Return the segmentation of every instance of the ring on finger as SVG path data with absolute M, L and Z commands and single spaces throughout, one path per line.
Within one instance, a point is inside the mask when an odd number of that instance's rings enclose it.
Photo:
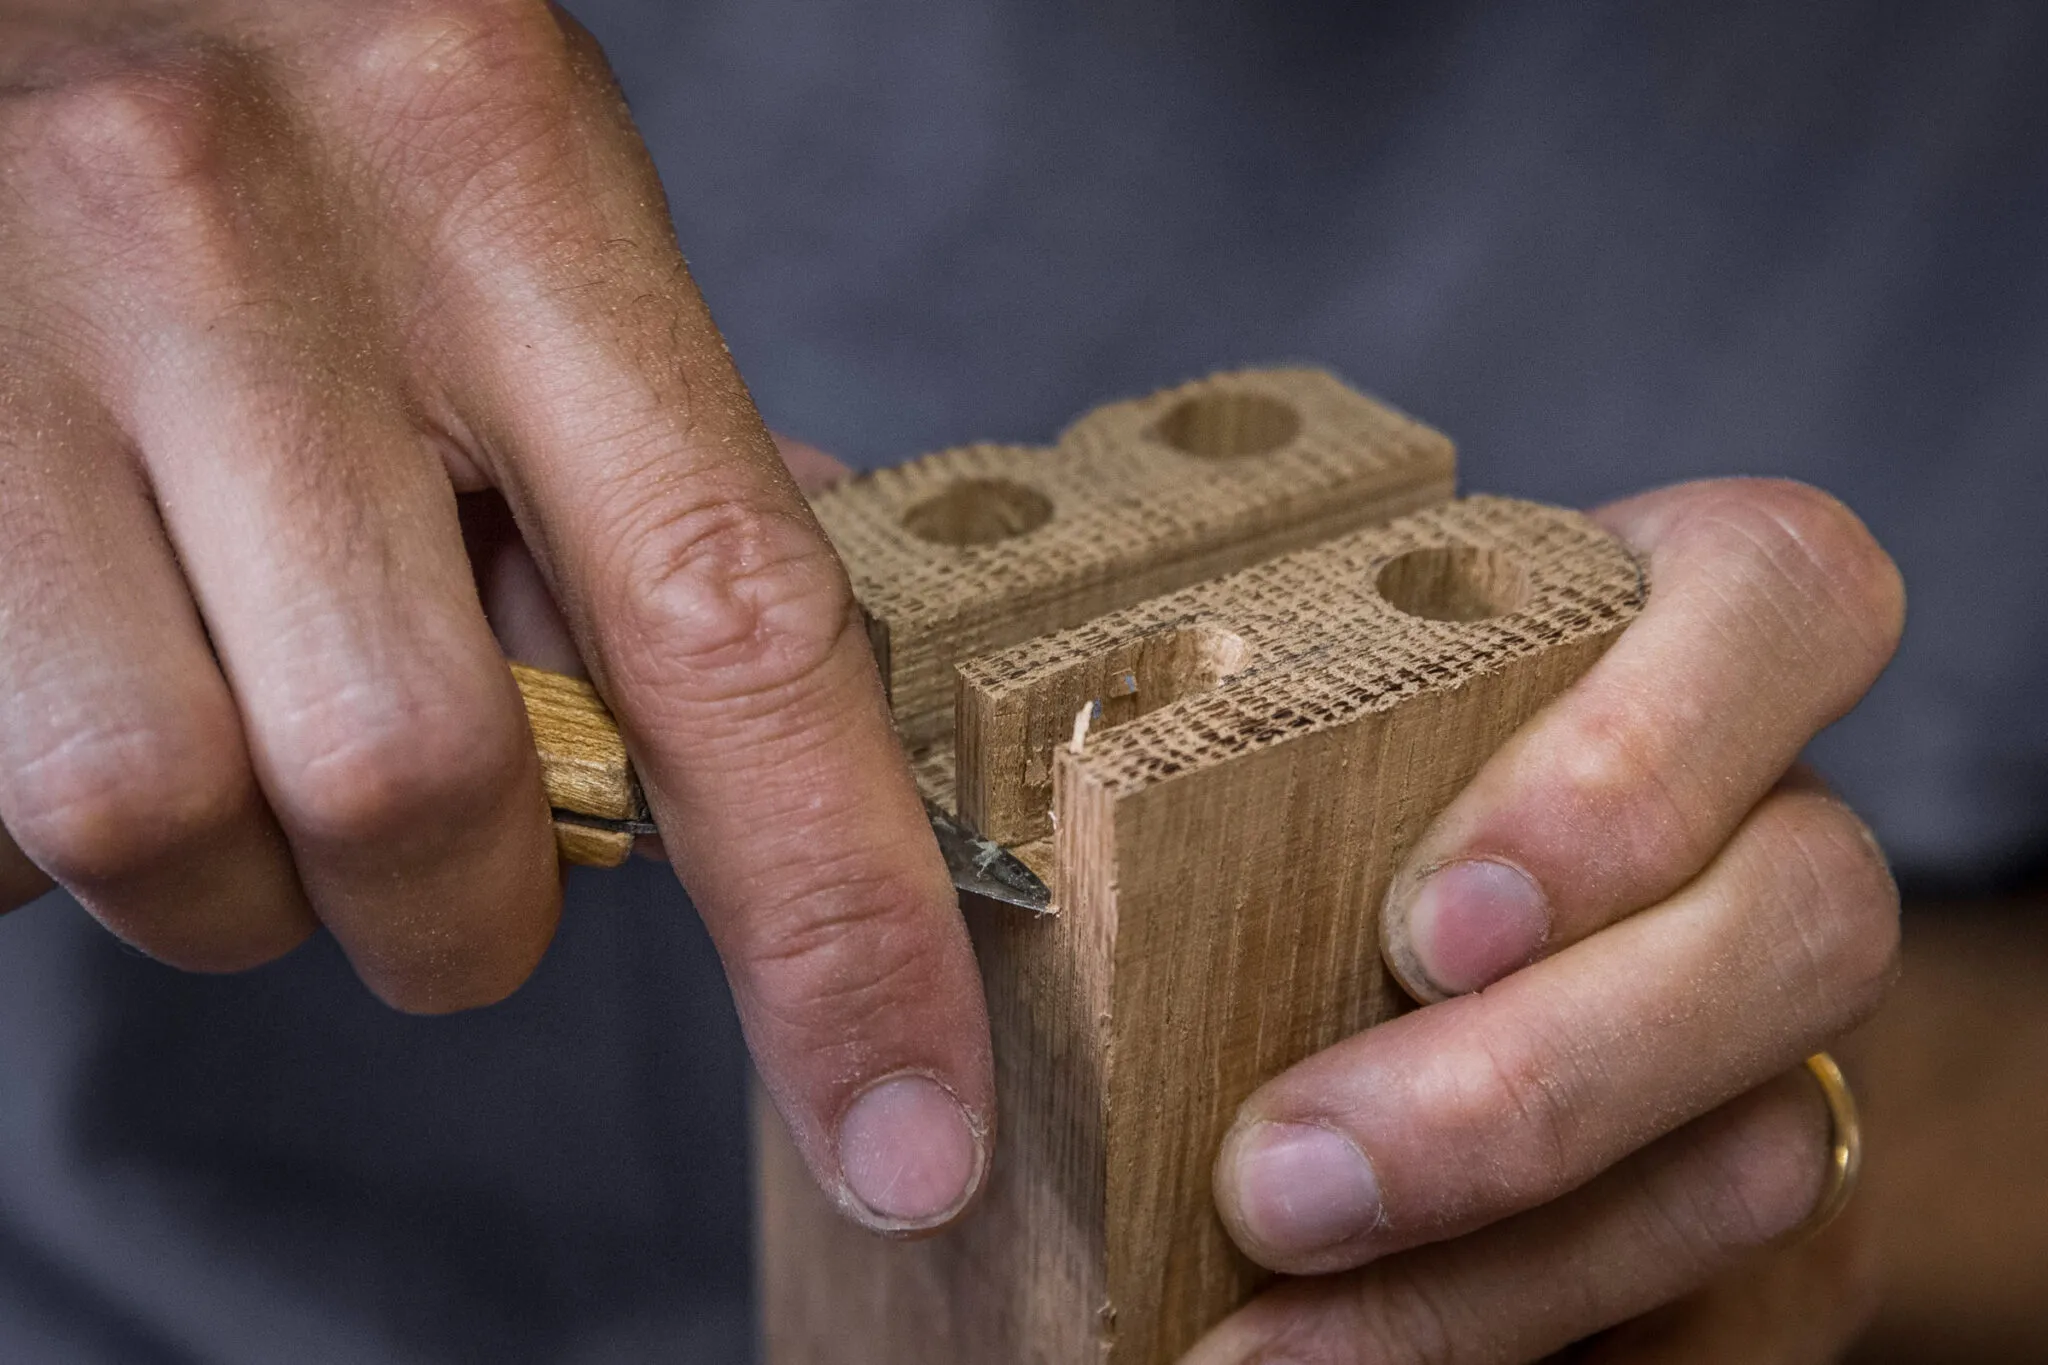
M 1779 1245 L 1788 1246 L 1804 1242 L 1818 1235 L 1840 1215 L 1854 1194 L 1862 1162 L 1862 1140 L 1859 1108 L 1839 1064 L 1825 1051 L 1808 1056 L 1804 1064 L 1820 1086 L 1830 1114 L 1831 1132 L 1826 1183 L 1813 1209 L 1803 1221 L 1779 1239 Z

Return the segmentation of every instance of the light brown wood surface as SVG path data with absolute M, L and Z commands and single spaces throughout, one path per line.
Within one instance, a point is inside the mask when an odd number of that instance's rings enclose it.
M 1236 1107 L 1257 1085 L 1299 1059 L 1402 1008 L 1376 944 L 1379 903 L 1400 856 L 1505 736 L 1588 666 L 1635 614 L 1645 589 L 1624 549 L 1576 514 L 1495 499 L 1442 502 L 1428 510 L 1348 535 L 1262 522 L 1256 545 L 1203 553 L 1254 567 L 1208 582 L 1187 556 L 1171 571 L 1193 585 L 1086 620 L 1113 593 L 1100 587 L 1046 592 L 1042 575 L 976 569 L 948 613 L 903 607 L 942 589 L 878 590 L 892 572 L 926 574 L 890 549 L 863 563 L 871 538 L 840 544 L 896 658 L 897 703 L 928 797 L 960 803 L 1050 879 L 1056 913 L 1038 918 L 973 900 L 964 905 L 989 993 L 1001 1119 L 987 1196 L 961 1227 L 924 1243 L 884 1243 L 842 1221 L 815 1191 L 772 1113 L 759 1117 L 763 1334 L 771 1365 L 841 1362 L 1169 1362 L 1265 1278 L 1232 1248 L 1210 1206 L 1210 1164 Z M 1044 453 L 986 448 L 949 476 L 1023 483 Z M 1146 400 L 1120 431 L 1196 422 L 1171 401 Z M 1308 426 L 1261 407 L 1236 418 L 1266 436 Z M 950 722 L 936 719 L 935 659 L 955 665 Z M 1319 499 L 1275 499 L 1269 517 L 1328 517 Z M 1171 490 L 1163 486 L 1138 517 L 1175 521 Z M 897 501 L 898 513 L 946 493 L 936 479 Z M 984 524 L 986 551 L 1031 538 Z M 1119 583 L 1156 583 L 1144 567 L 1120 560 Z M 1388 506 L 1411 492 L 1373 496 L 1353 485 L 1356 506 Z M 1054 512 L 1093 527 L 1072 490 Z M 1252 442 L 1244 432 L 1208 431 L 1187 440 Z M 1344 437 L 1331 435 L 1330 463 L 1343 465 Z M 1273 559 L 1273 547 L 1326 542 Z M 1142 529 L 1131 545 L 1172 539 Z M 1352 439 L 1378 440 L 1362 418 Z M 1076 745 L 1076 713 L 1092 717 Z
M 602 701 L 588 682 L 515 663 L 510 666 L 526 707 L 550 806 L 557 811 L 603 820 L 646 819 L 646 808 L 619 729 Z M 618 866 L 631 854 L 633 835 L 557 818 L 554 825 L 559 855 L 568 862 L 596 866 Z
M 815 498 L 812 506 L 851 571 L 900 731 L 914 749 L 945 738 L 952 724 L 953 664 L 1440 500 L 1452 493 L 1454 452 L 1445 437 L 1314 369 L 1226 373 L 1141 399 L 1102 407 L 1074 423 L 1052 449 L 983 445 L 953 449 L 850 480 Z

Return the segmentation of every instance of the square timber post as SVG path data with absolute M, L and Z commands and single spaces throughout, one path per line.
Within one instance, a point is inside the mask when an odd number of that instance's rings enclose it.
M 1405 850 L 1508 735 L 1585 670 L 1639 610 L 1646 586 L 1627 550 L 1578 514 L 1499 498 L 1452 499 L 1449 442 L 1313 370 L 1228 374 L 1088 415 L 1052 450 L 983 446 L 948 452 L 842 486 L 815 505 L 852 571 L 904 739 L 927 796 L 1015 851 L 1054 888 L 1054 912 L 1043 917 L 969 897 L 967 914 L 989 997 L 997 1070 L 998 1132 L 986 1196 L 957 1228 L 921 1242 L 885 1242 L 843 1221 L 815 1190 L 771 1108 L 757 1102 L 758 1234 L 768 1365 L 1168 1365 L 1268 1278 L 1233 1248 L 1211 1206 L 1211 1164 L 1239 1103 L 1289 1065 L 1404 1008 L 1376 941 L 1381 898 Z

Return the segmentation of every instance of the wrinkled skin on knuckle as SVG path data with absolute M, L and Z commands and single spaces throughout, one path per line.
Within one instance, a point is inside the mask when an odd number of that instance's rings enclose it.
M 363 8 L 342 36 L 340 64 L 354 83 L 375 93 L 388 90 L 408 101 L 447 93 L 485 99 L 492 84 L 559 84 L 567 72 L 566 41 L 560 23 L 544 0 L 426 0 L 412 3 L 386 3 Z M 415 112 L 432 115 L 433 108 L 421 106 Z
M 1780 956 L 1790 987 L 1828 1003 L 1836 1029 L 1845 1031 L 1872 1017 L 1897 977 L 1900 952 L 1899 895 L 1887 863 L 1863 823 L 1841 801 L 1820 790 L 1777 794 L 1756 821 L 1757 845 L 1750 852 L 1750 875 L 1767 885 L 1776 881 L 1776 896 L 1799 951 Z
M 16 147 L 14 168 L 37 203 L 65 206 L 65 227 L 135 248 L 186 238 L 206 240 L 225 228 L 231 212 L 226 193 L 251 122 L 266 102 L 252 62 L 223 48 L 159 52 L 103 64 L 73 80 L 11 98 L 4 116 L 9 143 Z
M 265 743 L 280 812 L 295 839 L 326 852 L 386 850 L 392 856 L 428 848 L 481 809 L 495 809 L 503 792 L 525 772 L 529 742 L 517 716 L 494 690 L 482 686 L 462 687 L 447 677 L 407 681 L 396 678 L 361 682 L 333 690 L 315 703 L 271 721 Z
M 188 722 L 175 725 L 162 720 L 108 721 L 49 736 L 43 751 L 25 759 L 6 777 L 10 795 L 8 824 L 20 846 L 55 879 L 87 895 L 120 889 L 136 879 L 168 870 L 184 858 L 207 848 L 255 808 L 255 783 L 240 761 L 241 743 L 232 718 L 206 714 L 219 708 L 197 703 Z
M 1639 899 L 1667 885 L 1675 869 L 1698 868 L 1715 849 L 1712 815 L 1688 796 L 1675 776 L 1697 761 L 1674 742 L 1684 728 L 1674 724 L 1649 724 L 1637 708 L 1655 715 L 1668 709 L 1668 698 L 1653 701 L 1624 695 L 1603 703 L 1584 705 L 1555 717 L 1541 733 L 1539 751 L 1521 766 L 1531 790 L 1517 808 L 1521 819 L 1559 825 L 1581 863 L 1577 875 L 1592 884 L 1609 883 L 1608 895 Z
M 155 959 L 183 970 L 211 973 L 239 972 L 274 961 L 294 949 L 312 929 L 290 884 L 243 884 L 224 901 L 204 892 L 204 880 L 223 873 L 223 859 L 248 857 L 250 836 L 268 820 L 231 719 L 223 726 L 184 728 L 106 728 L 77 733 L 10 777 L 11 795 L 30 813 L 10 817 L 9 825 L 24 852 L 75 894 L 110 931 Z
M 919 921 L 917 908 L 929 890 L 883 872 L 860 880 L 837 880 L 826 886 L 771 900 L 738 917 L 739 927 L 724 934 L 734 965 L 734 987 L 756 1022 L 772 1026 L 775 1037 L 807 1054 L 839 1054 L 896 1014 L 924 1007 L 947 989 L 943 955 L 932 951 L 932 927 Z
M 1349 1365 L 1382 1365 L 1451 1365 L 1462 1358 L 1459 1341 L 1473 1337 L 1479 1324 L 1469 1304 L 1447 1293 L 1444 1279 L 1427 1274 L 1416 1262 L 1395 1258 L 1362 1273 L 1358 1290 L 1347 1297 L 1346 1311 L 1331 1317 L 1311 1339 L 1316 1345 L 1309 1359 Z
M 1895 564 L 1858 517 L 1836 497 L 1808 485 L 1772 480 L 1761 503 L 1803 562 L 1803 571 L 1790 576 L 1814 582 L 1815 596 L 1833 603 L 1834 613 L 1864 645 L 1864 665 L 1873 672 L 1891 658 L 1901 636 L 1905 614 L 1905 584 Z
M 732 499 L 680 508 L 631 528 L 619 537 L 611 570 L 596 579 L 610 585 L 609 600 L 599 603 L 599 618 L 615 623 L 606 636 L 605 663 L 621 683 L 672 698 L 681 707 L 756 718 L 811 690 L 858 620 L 850 586 L 836 558 L 809 521 L 795 513 Z
M 1468 1188 L 1467 1200 L 1490 1199 L 1524 1207 L 1557 1196 L 1577 1183 L 1574 1155 L 1584 1143 L 1580 1110 L 1585 1087 L 1580 1060 L 1555 1039 L 1489 1029 L 1469 1034 L 1469 1041 L 1454 1046 L 1446 1060 L 1462 1078 L 1449 1092 L 1459 1098 L 1448 1130 L 1471 1135 L 1460 1150 L 1486 1152 L 1492 1189 Z M 1462 1210 L 1445 1210 L 1455 1220 Z
M 1828 1153 L 1817 1090 L 1802 1072 L 1777 1081 L 1700 1122 L 1712 1126 L 1690 1159 L 1664 1167 L 1636 1183 L 1636 1206 L 1660 1258 L 1689 1268 L 1696 1282 L 1718 1272 L 1735 1253 L 1765 1245 L 1797 1225 L 1812 1210 L 1821 1190 Z
M 1899 572 L 1859 519 L 1834 497 L 1810 486 L 1787 481 L 1758 479 L 1708 484 L 1686 509 L 1682 534 L 1690 554 L 1716 566 L 1716 587 L 1737 599 L 1776 612 L 1783 646 L 1814 670 L 1813 680 L 1833 684 L 1828 693 L 1841 711 L 1852 705 L 1895 651 L 1904 621 L 1904 591 Z
M 346 35 L 331 97 L 351 112 L 349 156 L 367 171 L 372 192 L 382 201 L 405 205 L 431 231 L 448 222 L 483 218 L 506 227 L 557 222 L 562 205 L 548 202 L 569 182 L 583 152 L 577 109 L 588 100 L 593 78 L 548 7 L 537 0 L 434 0 L 432 4 L 388 6 L 365 17 Z
M 1390 1244 L 1405 1246 L 1559 1193 L 1572 1184 L 1572 1155 L 1582 1140 L 1581 1095 L 1597 1078 L 1569 1042 L 1568 1023 L 1556 1022 L 1538 1031 L 1500 1025 L 1481 996 L 1453 998 L 1383 1026 L 1372 1038 L 1388 1049 L 1363 1068 L 1353 1066 L 1343 1084 L 1346 1098 L 1337 1112 L 1327 1112 L 1316 1092 L 1330 1083 L 1309 1070 L 1292 1079 L 1289 1106 L 1281 1111 L 1268 1096 L 1254 1096 L 1259 1117 L 1299 1122 L 1328 1120 L 1361 1133 L 1361 1143 L 1382 1169 L 1388 1192 L 1386 1231 Z M 1483 1169 L 1473 1168 L 1474 1153 L 1484 1153 Z

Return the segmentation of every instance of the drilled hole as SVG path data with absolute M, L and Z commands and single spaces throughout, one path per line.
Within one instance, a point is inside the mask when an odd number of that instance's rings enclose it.
M 1518 563 L 1506 555 L 1469 546 L 1417 548 L 1385 564 L 1377 578 L 1377 590 L 1396 609 L 1408 615 L 1441 621 L 1464 622 L 1486 619 L 1516 611 L 1526 604 L 1528 593 L 1527 579 Z
M 988 544 L 1026 534 L 1046 524 L 1052 516 L 1052 504 L 1043 494 L 1023 485 L 996 479 L 969 479 L 957 483 L 911 508 L 903 517 L 903 526 L 919 538 L 939 544 L 964 547 Z
M 1173 406 L 1157 421 L 1154 431 L 1160 440 L 1187 454 L 1203 458 L 1229 458 L 1265 454 L 1287 445 L 1299 434 L 1302 419 L 1292 406 L 1272 396 L 1244 390 L 1216 390 L 1195 395 Z

